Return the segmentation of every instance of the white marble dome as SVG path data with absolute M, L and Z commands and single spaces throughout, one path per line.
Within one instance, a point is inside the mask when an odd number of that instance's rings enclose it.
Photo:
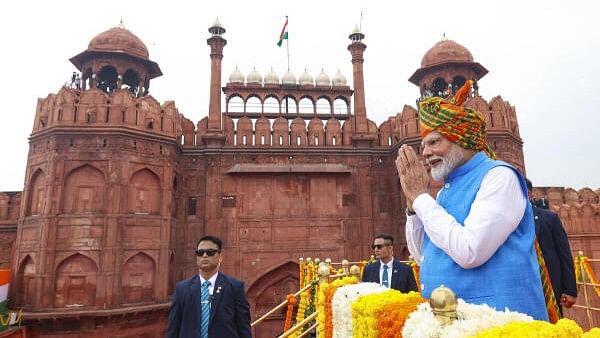
M 254 67 L 253 70 L 247 75 L 246 79 L 246 83 L 249 84 L 262 84 L 262 76 Z
M 271 69 L 265 76 L 264 80 L 264 84 L 279 84 L 279 77 L 272 67 Z
M 332 80 L 332 85 L 335 86 L 345 86 L 347 85 L 347 81 L 345 76 L 341 74 L 339 70 L 338 71 L 333 77 Z
M 296 83 L 296 78 L 294 74 L 289 70 L 288 71 L 284 73 L 281 79 L 283 85 L 295 85 Z
M 316 80 L 316 85 L 319 86 L 331 86 L 331 81 L 329 76 L 323 70 L 317 75 Z
M 305 69 L 305 70 L 299 77 L 298 81 L 300 85 L 310 85 L 314 86 L 314 79 L 312 75 Z
M 229 77 L 229 83 L 244 83 L 244 77 L 243 73 L 239 70 L 237 66 L 236 67 L 234 71 L 233 70 Z

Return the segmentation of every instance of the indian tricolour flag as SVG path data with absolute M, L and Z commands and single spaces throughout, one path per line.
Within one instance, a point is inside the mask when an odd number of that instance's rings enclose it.
M 10 270 L 4 269 L 0 269 L 0 316 L 6 317 L 7 313 L 7 307 L 8 289 L 11 275 Z M 0 330 L 4 328 L 0 322 Z
M 280 48 L 282 44 L 284 39 L 287 40 L 288 38 L 288 17 L 286 16 L 285 24 L 284 25 L 280 34 L 279 40 L 278 40 L 277 44 Z

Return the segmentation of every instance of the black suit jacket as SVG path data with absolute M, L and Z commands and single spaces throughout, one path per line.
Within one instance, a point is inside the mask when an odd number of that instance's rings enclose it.
M 577 290 L 573 260 L 567 236 L 562 224 L 557 214 L 553 212 L 533 206 L 536 235 L 550 276 L 557 302 L 559 302 L 561 294 L 565 293 L 572 296 L 577 296 Z
M 418 291 L 418 290 L 411 267 L 396 260 L 393 261 L 393 266 L 391 282 L 391 288 L 405 293 L 412 291 Z M 378 260 L 368 265 L 364 268 L 362 280 L 364 282 L 371 282 L 380 283 L 379 271 L 382 263 Z
M 244 338 L 251 337 L 249 305 L 246 298 L 243 282 L 219 272 L 215 284 L 211 298 L 211 311 L 208 338 L 235 337 Z M 199 275 L 190 278 L 177 283 L 169 312 L 168 324 L 166 338 L 192 338 L 199 337 L 200 329 L 200 298 L 201 284 Z

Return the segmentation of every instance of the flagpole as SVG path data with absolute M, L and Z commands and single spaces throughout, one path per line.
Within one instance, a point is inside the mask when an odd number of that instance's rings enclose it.
M 286 40 L 287 58 L 287 69 L 288 71 L 290 70 L 290 66 L 289 49 L 289 22 L 288 17 L 286 14 L 286 18 L 287 28 L 288 37 Z

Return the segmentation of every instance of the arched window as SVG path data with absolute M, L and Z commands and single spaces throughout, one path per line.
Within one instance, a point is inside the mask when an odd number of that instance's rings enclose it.
M 122 297 L 123 303 L 134 303 L 150 301 L 154 300 L 154 288 L 155 266 L 154 260 L 146 254 L 141 252 L 128 259 L 123 267 L 122 274 Z
M 128 212 L 138 214 L 159 214 L 160 212 L 161 191 L 160 186 L 160 178 L 149 169 L 142 169 L 133 175 L 130 181 L 128 189 Z
M 237 113 L 245 111 L 244 110 L 244 103 L 241 97 L 237 96 L 231 96 L 227 103 L 227 112 Z
M 446 81 L 442 78 L 438 77 L 434 81 L 432 85 L 433 95 L 439 97 L 444 96 L 446 91 L 447 91 L 447 85 Z
M 258 113 L 262 112 L 262 103 L 259 97 L 255 96 L 252 96 L 247 99 L 246 104 L 246 110 L 244 111 L 251 113 Z
M 35 273 L 35 265 L 33 260 L 28 254 L 23 260 L 19 268 L 17 275 L 17 281 L 16 285 L 18 289 L 17 292 L 17 301 L 20 305 L 24 306 L 33 305 L 33 301 L 35 298 L 35 279 L 34 281 Z
M 466 82 L 466 78 L 460 75 L 458 75 L 454 77 L 452 83 L 452 92 L 454 93 L 463 86 Z
M 124 88 L 128 89 L 133 95 L 137 95 L 139 90 L 139 87 L 140 79 L 138 75 L 134 70 L 130 69 L 129 69 L 124 73 L 122 81 Z
M 298 110 L 299 108 L 299 113 L 308 114 L 314 114 L 314 106 L 313 101 L 309 98 L 305 97 L 300 100 Z
M 331 114 L 331 105 L 329 101 L 325 98 L 320 98 L 317 100 L 316 109 L 317 114 Z
M 44 173 L 41 169 L 35 170 L 35 172 L 30 181 L 28 189 L 28 200 L 26 212 L 26 216 L 40 215 L 43 211 L 45 196 L 46 182 L 46 178 Z
M 117 88 L 117 82 L 118 74 L 115 68 L 111 66 L 104 66 L 99 72 L 96 84 L 97 88 L 105 92 L 105 93 L 109 93 L 113 91 L 113 90 Z
M 350 108 L 347 102 L 344 100 L 340 98 L 337 98 L 334 102 L 334 114 L 343 114 L 345 115 L 350 114 Z
M 97 265 L 89 258 L 80 254 L 76 254 L 64 260 L 57 268 L 54 293 L 55 307 L 66 307 L 70 305 L 94 305 L 96 296 Z
M 267 98 L 264 102 L 264 104 L 263 109 L 265 113 L 279 113 L 280 111 L 279 103 L 276 98 L 271 96 Z
M 297 112 L 297 107 L 296 102 L 294 98 L 290 96 L 286 96 L 283 100 L 281 105 L 281 109 L 282 113 L 287 114 L 296 114 Z
M 84 165 L 70 172 L 65 182 L 62 207 L 63 213 L 79 213 L 100 212 L 104 210 L 104 176 L 101 171 L 89 165 Z

